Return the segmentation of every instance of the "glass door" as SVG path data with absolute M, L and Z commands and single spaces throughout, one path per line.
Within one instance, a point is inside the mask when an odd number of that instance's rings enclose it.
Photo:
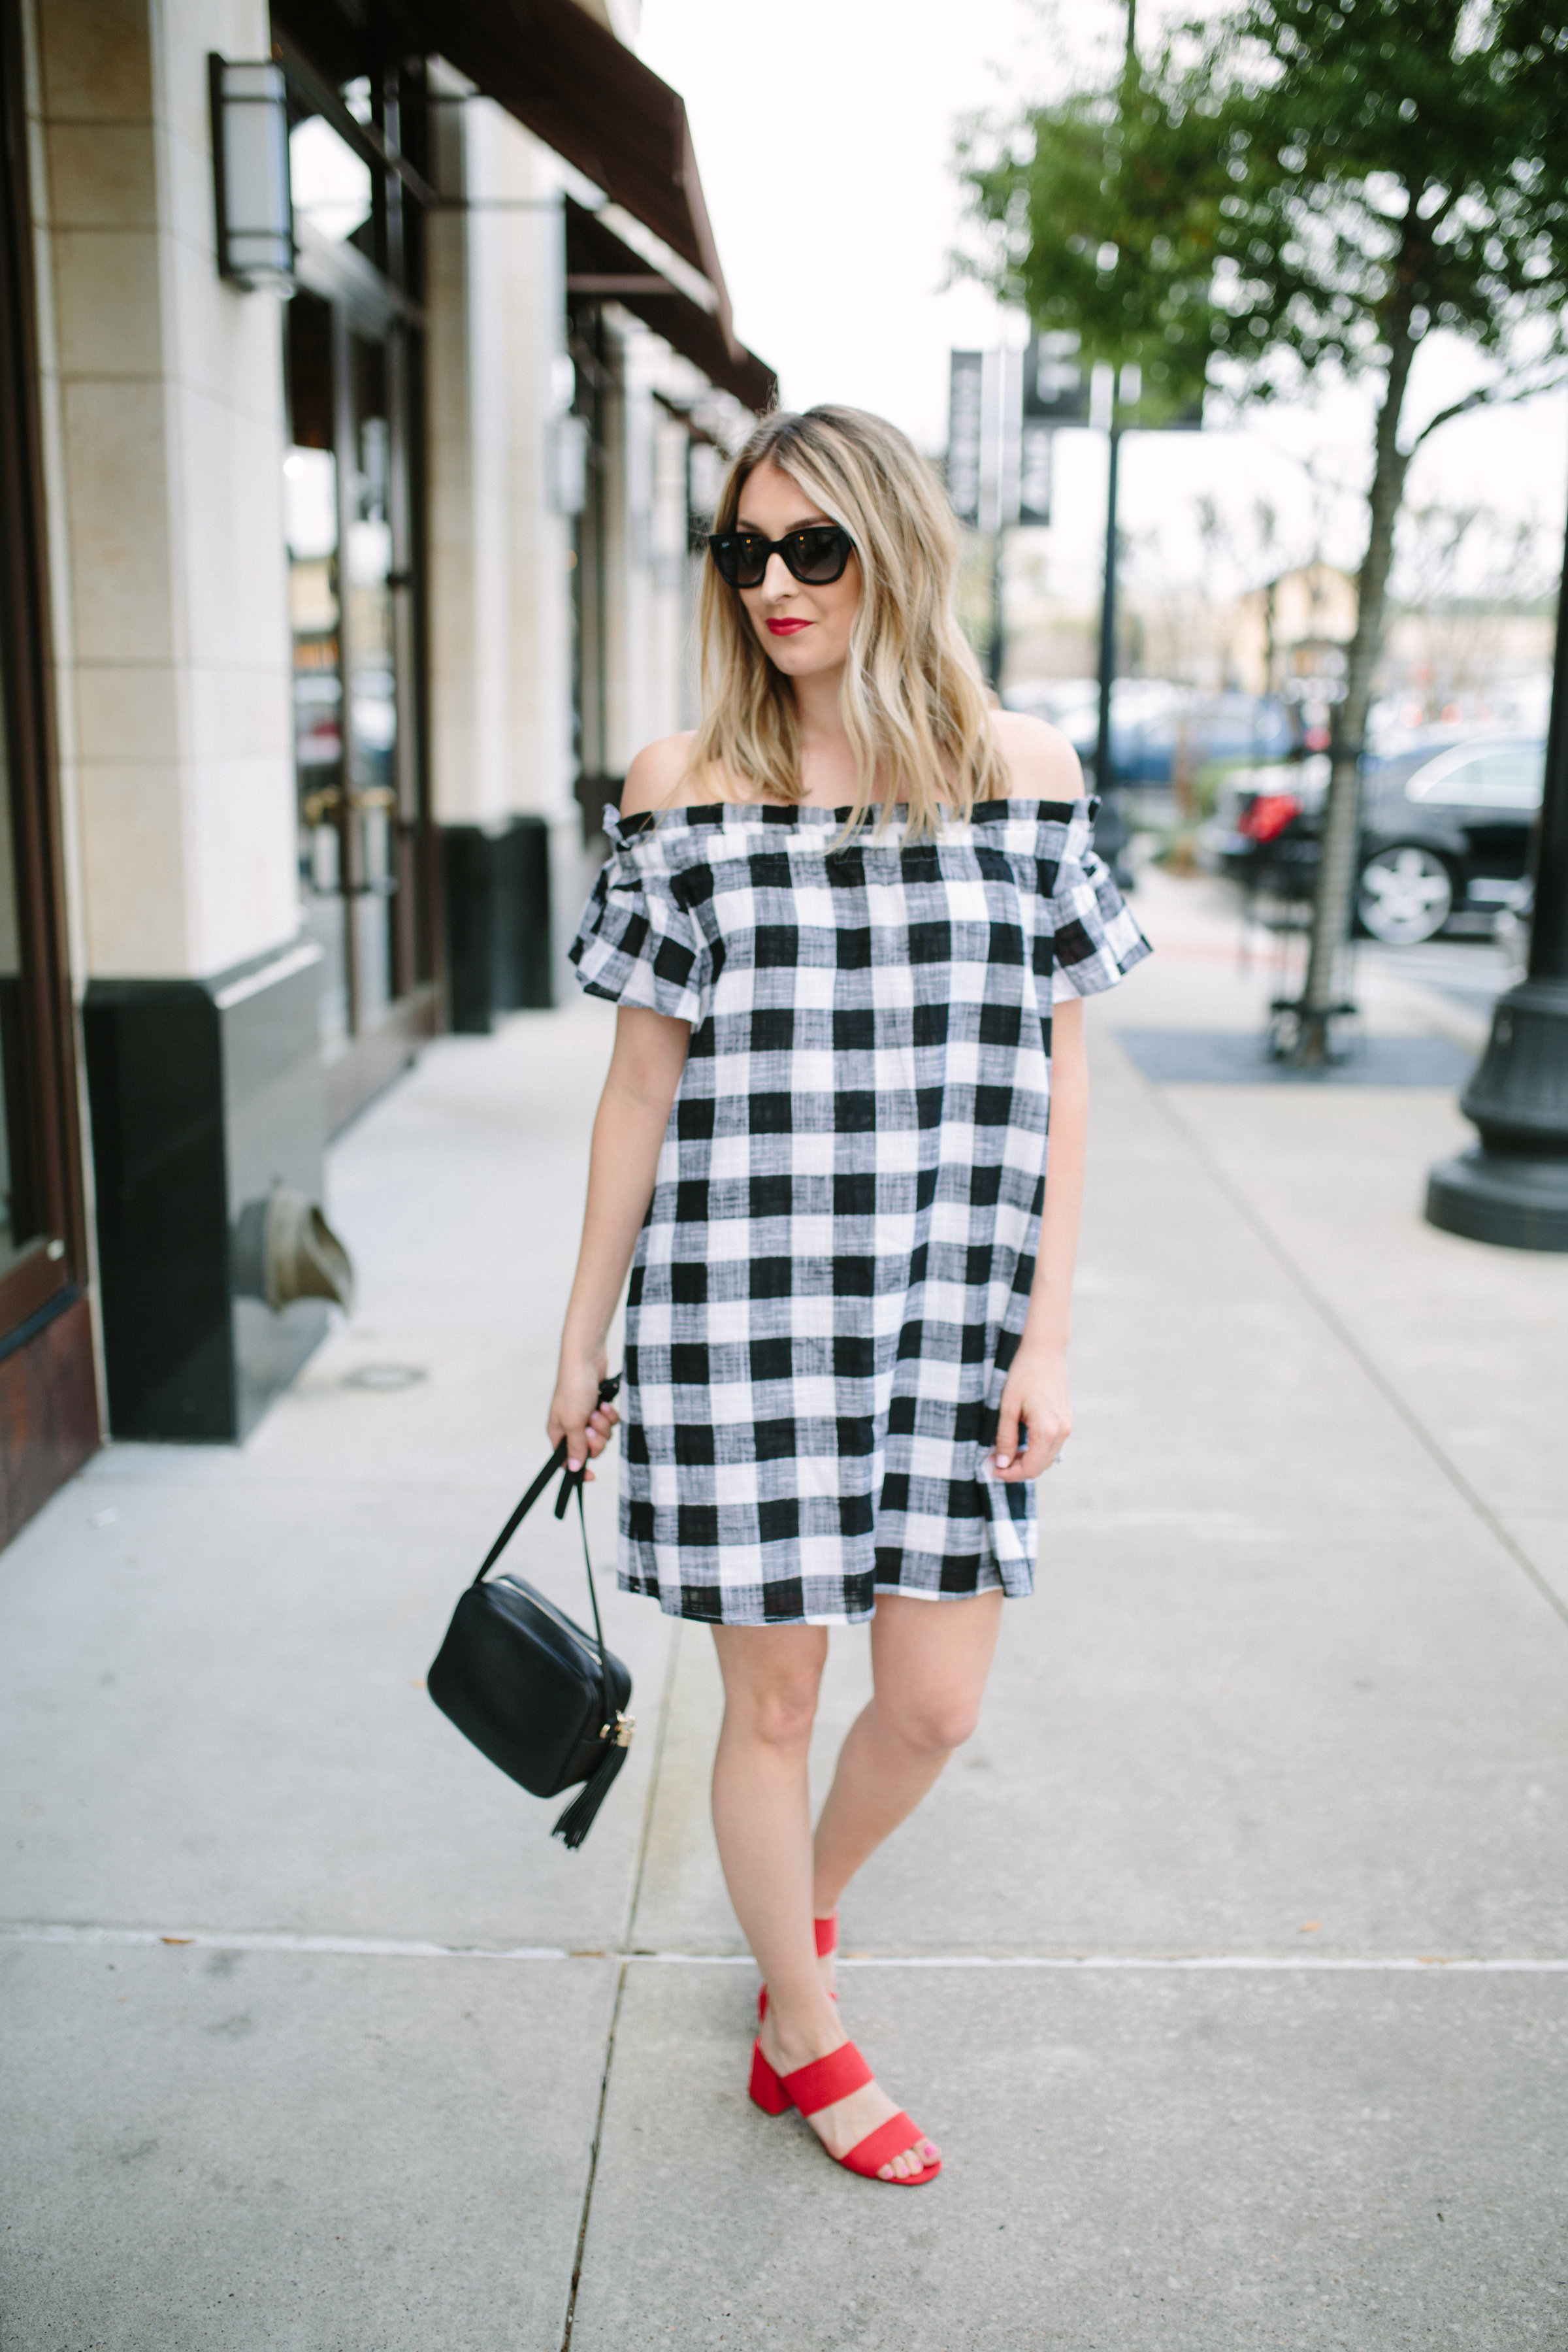
M 340 486 L 345 551 L 343 612 L 347 721 L 344 836 L 351 944 L 350 988 L 356 1032 L 378 1027 L 399 992 L 395 903 L 399 886 L 395 857 L 399 721 L 395 606 L 396 576 L 391 516 L 391 431 L 387 389 L 388 345 L 350 331 L 346 337 L 342 444 L 347 458 Z
M 322 1051 L 330 1065 L 386 1029 L 419 981 L 416 910 L 422 814 L 414 711 L 415 650 L 410 502 L 403 389 L 406 349 L 396 326 L 379 336 L 352 323 L 342 307 L 301 291 L 291 301 L 288 339 L 292 441 L 285 462 L 301 890 L 305 931 L 323 948 L 321 1011 Z
M 288 307 L 287 364 L 292 445 L 287 457 L 301 889 L 307 930 L 323 948 L 321 1016 L 331 1118 L 336 1126 L 405 1066 L 436 1024 L 434 839 L 426 802 L 416 686 L 422 650 L 416 625 L 418 433 L 410 412 L 420 393 L 422 226 L 399 173 L 404 73 L 370 29 L 362 40 L 331 35 L 332 58 L 284 60 L 291 78 L 290 184 L 296 219 L 298 288 Z
M 323 1057 L 331 1063 L 345 1053 L 352 1033 L 346 895 L 342 656 L 340 590 L 340 506 L 334 416 L 331 313 L 328 305 L 300 292 L 288 312 L 288 371 L 291 415 L 291 444 L 283 464 L 293 663 L 294 731 L 303 930 L 321 947 L 320 1019 Z

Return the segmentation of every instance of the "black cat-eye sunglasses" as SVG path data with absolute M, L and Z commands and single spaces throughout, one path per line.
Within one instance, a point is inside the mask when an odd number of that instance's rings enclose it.
M 853 550 L 853 542 L 843 527 L 829 525 L 800 528 L 774 541 L 755 532 L 733 531 L 710 535 L 707 544 L 717 570 L 728 583 L 746 590 L 762 585 L 771 556 L 777 552 L 793 576 L 804 585 L 831 585 L 842 577 Z

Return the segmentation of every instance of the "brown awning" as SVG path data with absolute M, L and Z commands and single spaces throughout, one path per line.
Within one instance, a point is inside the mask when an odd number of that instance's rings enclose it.
M 568 198 L 565 205 L 568 293 L 597 299 L 614 299 L 661 336 L 702 371 L 710 382 L 755 411 L 765 410 L 776 396 L 776 377 L 764 362 L 726 333 L 719 319 L 668 281 L 649 271 L 648 265 L 592 212 Z
M 682 99 L 573 0 L 427 0 L 417 9 L 426 47 L 438 53 L 704 275 L 715 291 L 718 323 L 726 340 L 731 335 L 730 303 L 706 208 Z

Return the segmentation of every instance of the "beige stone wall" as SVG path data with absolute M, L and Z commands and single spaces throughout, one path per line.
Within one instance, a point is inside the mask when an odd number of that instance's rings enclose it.
M 206 974 L 289 939 L 298 923 L 281 473 L 283 405 L 279 312 L 272 297 L 239 294 L 217 278 L 205 56 L 265 57 L 270 35 L 262 0 L 37 0 L 30 29 L 29 80 L 58 678 L 78 966 L 95 976 Z
M 552 816 L 574 810 L 571 748 L 571 521 L 553 509 L 550 479 L 554 417 L 561 404 L 564 352 L 563 236 L 553 159 L 539 142 L 489 102 L 472 99 L 437 108 L 437 185 L 462 205 L 432 215 L 428 297 L 431 678 L 434 807 L 440 823 L 498 824 L 522 812 Z M 439 85 L 450 100 L 466 88 L 452 76 Z
M 647 743 L 696 723 L 691 647 L 691 584 L 686 552 L 685 430 L 655 396 L 661 392 L 687 401 L 705 386 L 703 379 L 656 336 L 626 314 L 611 311 L 616 333 L 621 395 L 609 404 L 605 426 L 611 501 L 606 520 L 607 772 L 623 774 L 638 750 Z

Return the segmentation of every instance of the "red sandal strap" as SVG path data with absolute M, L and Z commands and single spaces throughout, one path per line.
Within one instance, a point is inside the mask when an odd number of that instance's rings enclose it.
M 852 2147 L 840 2160 L 844 2167 L 866 2177 L 878 2178 L 881 2167 L 893 2161 L 897 2157 L 915 2149 L 923 2136 L 909 2116 L 901 2110 Z M 921 2159 L 924 2173 L 936 2168 L 925 2165 Z
M 817 1917 L 813 1920 L 817 1957 L 826 1957 L 835 1953 L 837 1944 L 837 1916 L 836 1912 L 826 1917 Z
M 854 2043 L 847 2041 L 823 2057 L 781 2077 L 784 2088 L 802 2116 L 809 2116 L 841 2100 L 875 2079 L 872 2072 Z

